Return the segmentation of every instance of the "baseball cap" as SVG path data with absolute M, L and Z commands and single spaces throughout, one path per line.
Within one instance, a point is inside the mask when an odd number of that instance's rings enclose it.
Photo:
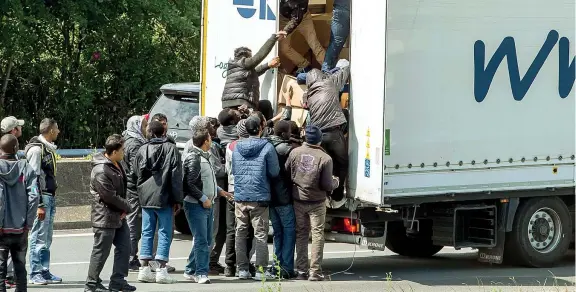
M 24 120 L 18 119 L 16 117 L 12 116 L 8 116 L 3 119 L 2 120 L 0 124 L 2 133 L 6 133 L 11 131 L 15 128 L 19 126 L 24 126 L 25 122 Z

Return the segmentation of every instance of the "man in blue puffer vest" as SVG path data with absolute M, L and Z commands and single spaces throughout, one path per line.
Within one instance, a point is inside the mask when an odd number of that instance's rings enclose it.
M 234 178 L 234 187 L 235 213 L 237 222 L 236 233 L 236 253 L 240 279 L 248 279 L 251 275 L 249 271 L 249 261 L 246 250 L 249 228 L 252 224 L 254 231 L 257 270 L 254 280 L 260 281 L 264 278 L 273 280 L 274 276 L 268 271 L 264 272 L 268 264 L 268 252 L 267 241 L 269 225 L 269 204 L 271 200 L 270 179 L 278 176 L 280 168 L 277 155 L 274 146 L 265 139 L 259 138 L 262 131 L 260 118 L 252 116 L 246 120 L 245 127 L 250 137 L 238 141 L 232 156 L 232 171 Z

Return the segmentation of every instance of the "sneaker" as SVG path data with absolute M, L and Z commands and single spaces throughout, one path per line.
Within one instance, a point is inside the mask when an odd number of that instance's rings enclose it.
M 236 267 L 234 266 L 226 266 L 225 269 L 224 273 L 225 277 L 234 277 L 236 274 Z
M 209 276 L 204 275 L 200 275 L 198 278 L 198 279 L 197 283 L 200 284 L 209 284 L 211 283 L 209 278 L 207 277 Z
M 62 282 L 62 278 L 59 277 L 54 275 L 55 274 L 51 274 L 49 270 L 47 270 L 43 272 L 42 275 L 49 285 L 50 284 L 56 283 L 60 283 Z
M 255 277 L 255 276 L 257 269 L 255 265 L 251 263 L 249 266 L 249 271 L 251 275 L 251 277 Z
M 155 260 L 150 260 L 149 262 L 149 266 L 152 272 L 156 272 L 160 267 L 160 264 Z
M 218 263 L 217 263 L 210 265 L 210 268 L 209 275 L 217 275 L 221 274 L 225 272 L 225 267 L 224 267 Z
M 5 279 L 5 284 L 7 289 L 13 288 L 16 284 L 13 277 L 7 277 L 6 281 Z
M 156 271 L 156 278 L 155 276 L 156 283 L 163 284 L 172 284 L 177 282 L 177 280 L 170 276 L 168 272 L 168 270 L 165 266 L 165 268 L 161 268 Z
M 172 266 L 169 265 L 169 264 L 165 264 L 167 265 L 165 266 L 169 274 L 170 273 L 174 273 L 176 270 L 176 268 Z
M 99 283 L 95 286 L 97 287 L 85 287 L 84 292 L 102 292 L 117 291 L 121 291 L 119 290 L 114 290 L 106 288 L 103 284 Z
M 186 274 L 188 273 L 184 272 L 183 277 L 187 280 L 191 281 L 196 282 L 198 281 L 196 276 L 194 275 Z
M 276 277 L 268 271 L 266 271 L 263 273 L 258 271 L 257 273 L 256 271 L 256 275 L 252 278 L 257 281 L 268 280 L 272 280 L 276 279 Z
M 137 259 L 132 260 L 129 264 L 129 270 L 132 271 L 139 271 L 139 269 L 141 266 L 140 261 Z
M 247 280 L 251 278 L 252 277 L 249 271 L 241 270 L 240 271 L 238 276 L 240 280 Z
M 122 286 L 118 287 L 114 287 L 111 285 L 109 289 L 110 292 L 133 292 L 137 290 L 137 288 L 127 283 L 124 283 Z
M 144 266 L 139 268 L 138 278 L 138 281 L 148 283 L 154 283 L 156 280 L 156 278 L 152 271 L 150 266 Z
M 310 281 L 322 281 L 324 280 L 324 276 L 320 274 L 317 274 L 314 273 L 310 274 L 310 275 L 308 279 Z
M 305 273 L 301 272 L 297 272 L 297 275 L 295 279 L 298 280 L 306 280 L 308 279 L 308 275 Z
M 48 283 L 46 279 L 41 275 L 43 274 L 36 274 L 30 278 L 29 283 L 29 284 L 38 285 L 47 285 Z

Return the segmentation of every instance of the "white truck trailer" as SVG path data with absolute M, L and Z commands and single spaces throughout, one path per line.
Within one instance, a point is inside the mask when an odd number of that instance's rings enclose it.
M 495 263 L 507 262 L 536 267 L 552 265 L 564 255 L 573 239 L 575 171 L 576 116 L 574 83 L 576 70 L 574 51 L 576 18 L 574 0 L 496 0 L 462 1 L 444 0 L 351 0 L 351 31 L 347 56 L 351 63 L 349 148 L 350 162 L 346 205 L 328 212 L 326 228 L 328 240 L 349 242 L 380 250 L 387 248 L 401 255 L 420 257 L 432 256 L 445 246 L 478 248 L 478 260 Z M 226 75 L 226 63 L 236 47 L 245 46 L 257 50 L 270 35 L 278 30 L 278 0 L 203 0 L 201 99 L 202 115 L 216 116 L 221 109 L 220 99 Z M 262 99 L 277 100 L 277 73 L 274 69 L 261 77 Z M 319 38 L 326 38 L 332 4 L 327 0 L 325 12 L 313 15 Z

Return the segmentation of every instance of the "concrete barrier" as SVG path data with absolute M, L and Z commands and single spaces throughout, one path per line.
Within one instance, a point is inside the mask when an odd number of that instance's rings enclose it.
M 91 228 L 90 207 L 92 198 L 89 192 L 91 168 L 90 160 L 82 159 L 75 160 L 71 159 L 62 159 L 57 162 L 57 176 L 58 188 L 56 196 L 56 202 L 55 229 L 70 229 Z

